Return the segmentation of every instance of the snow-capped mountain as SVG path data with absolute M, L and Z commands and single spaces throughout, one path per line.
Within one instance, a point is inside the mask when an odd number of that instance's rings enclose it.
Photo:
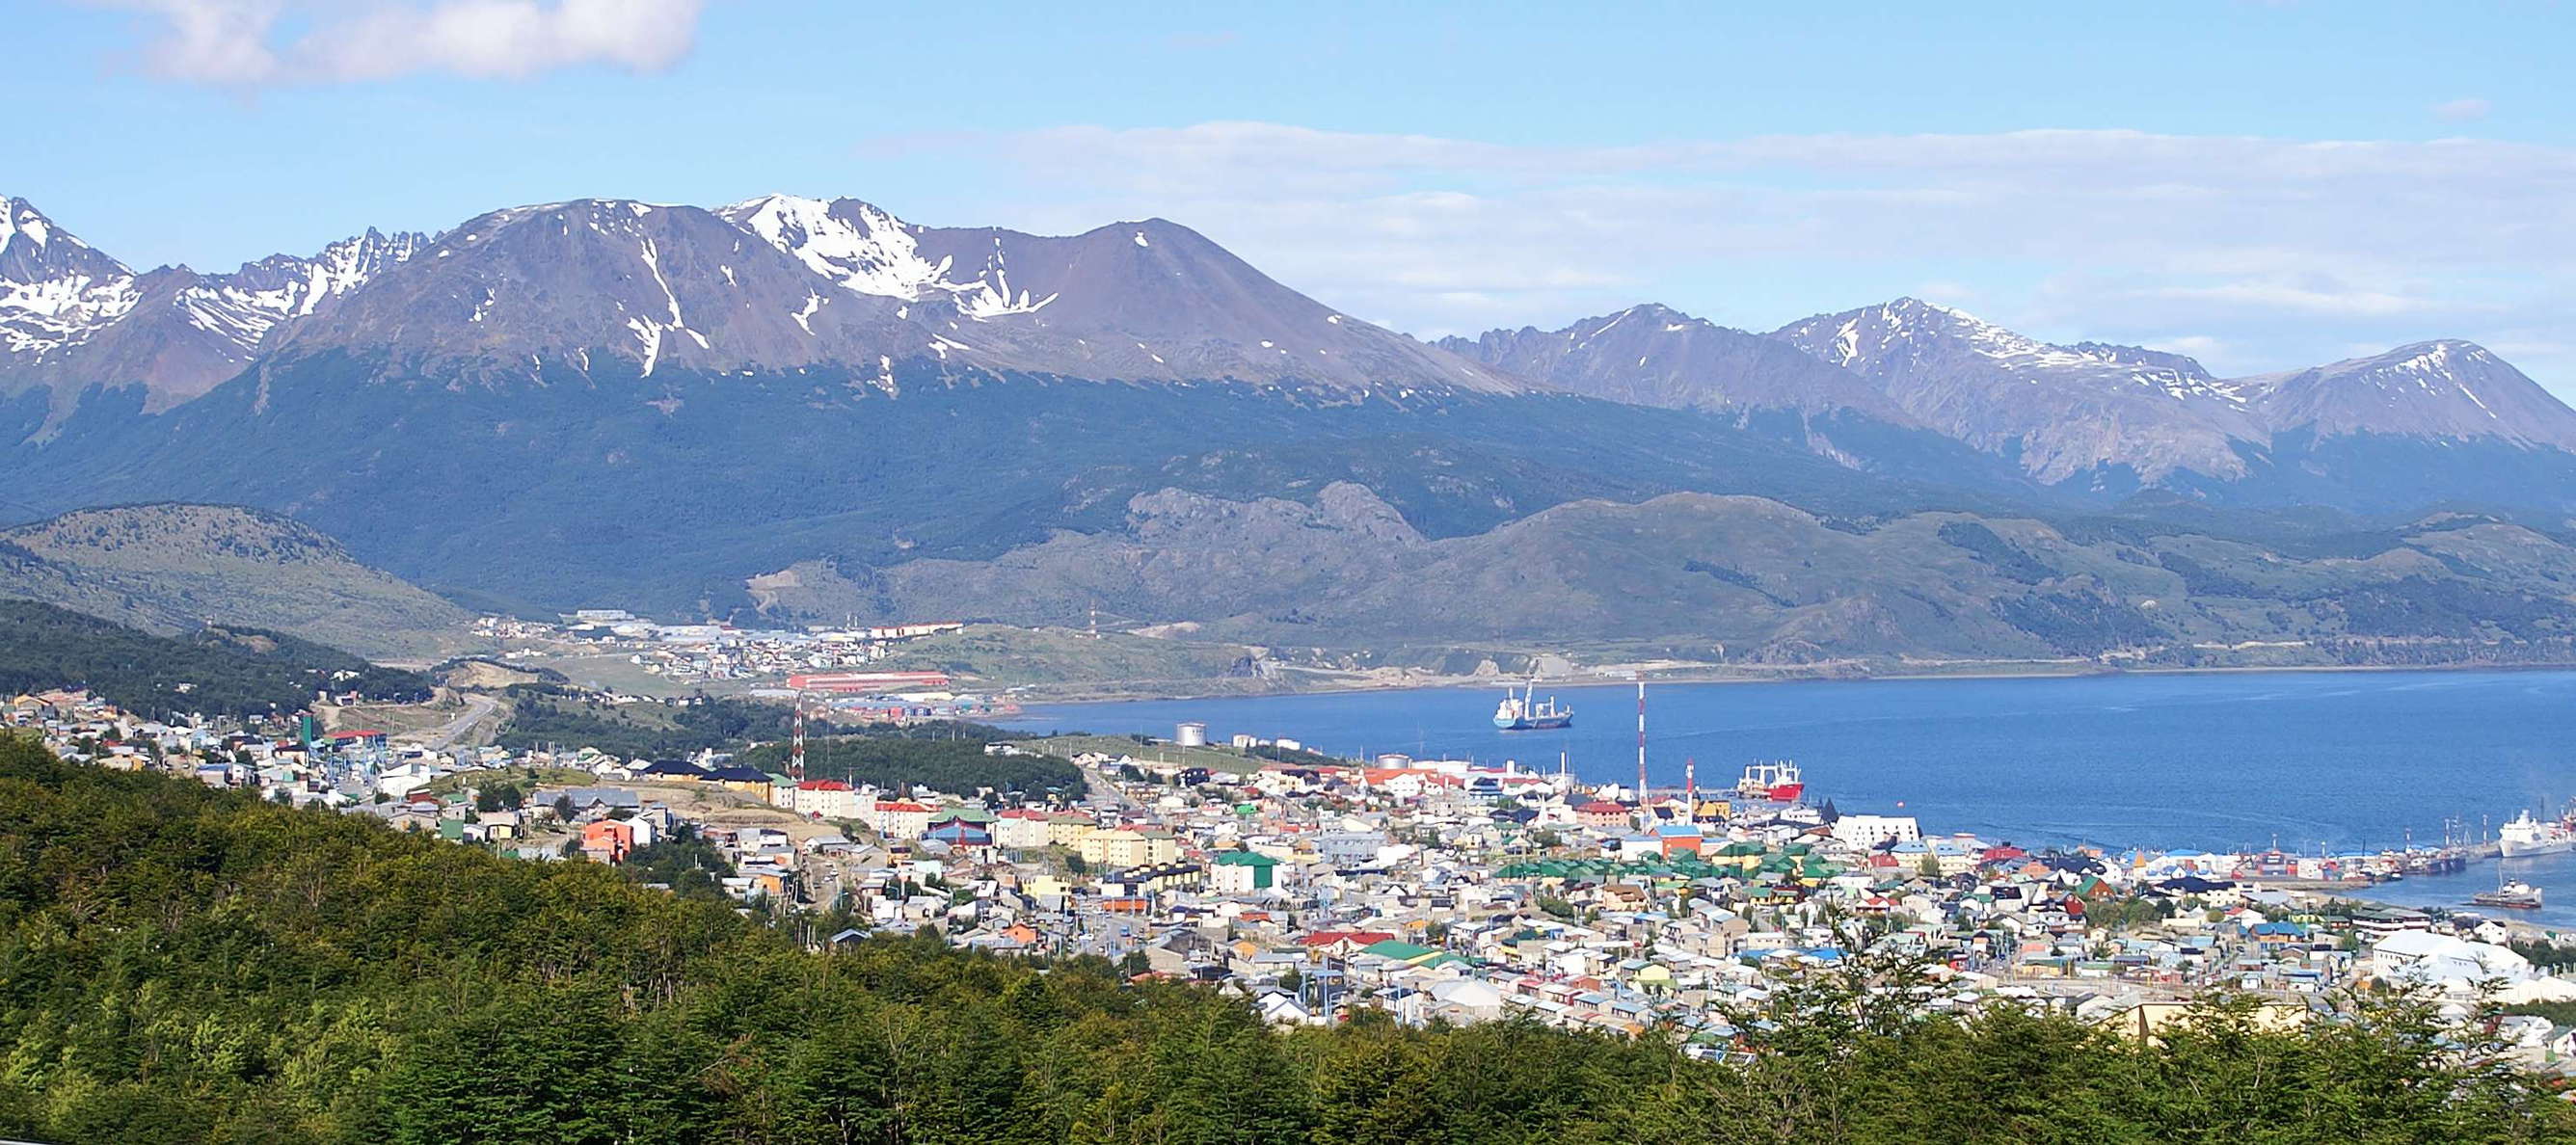
M 936 228 L 910 224 L 858 199 L 821 200 L 772 194 L 719 209 L 720 215 L 768 242 L 849 294 L 898 303 L 898 315 L 929 330 L 928 345 L 946 362 L 1080 377 L 1131 380 L 1228 380 L 1354 390 L 1407 388 L 1510 393 L 1523 385 L 1485 367 L 1334 310 L 1277 282 L 1191 229 L 1160 219 L 1106 225 L 1074 236 L 1041 236 L 997 228 Z M 902 358 L 905 347 L 866 350 Z
M 773 195 L 715 209 L 590 199 L 493 211 L 449 230 L 406 268 L 298 327 L 272 347 L 285 356 L 337 351 L 392 357 L 411 371 L 462 368 L 490 378 L 567 367 L 583 373 L 622 360 L 646 377 L 674 369 L 731 373 L 838 367 L 891 391 L 899 367 L 912 362 L 953 378 L 1008 371 L 1104 381 L 1233 381 L 1354 391 L 1422 389 L 1510 392 L 1522 385 L 1487 368 L 1334 311 L 1271 280 L 1195 232 L 1161 220 L 1115 224 L 1071 237 L 918 226 L 856 199 L 822 200 Z
M 0 198 L 0 348 L 13 360 L 51 355 L 81 343 L 131 311 L 139 299 L 134 275 L 122 264 L 61 229 L 23 198 Z
M 1816 317 L 1786 326 L 1772 335 L 1820 360 L 1869 378 L 1895 404 L 1923 422 L 1983 450 L 2016 455 L 2029 473 L 2050 483 L 2118 467 L 2150 482 L 2182 469 L 2225 479 L 2248 471 L 2240 447 L 2263 437 L 2237 387 L 2215 378 L 2188 357 L 2091 343 L 2069 347 L 2043 343 L 1947 307 L 1905 297 L 1890 303 Z
M 924 341 L 904 331 L 892 301 L 849 296 L 771 244 L 703 209 L 592 199 L 503 209 L 468 219 L 421 248 L 405 267 L 293 327 L 273 348 L 279 357 L 338 352 L 387 363 L 384 368 L 410 377 L 520 378 L 551 368 L 583 373 L 614 359 L 646 378 L 674 368 L 712 372 L 796 368 L 857 359 L 860 344 Z
M 364 234 L 332 243 L 312 257 L 277 255 L 249 264 L 229 275 L 209 276 L 190 294 L 189 303 L 204 313 L 207 327 L 229 329 L 233 341 L 247 352 L 256 349 L 272 329 L 282 322 L 312 315 L 326 302 L 360 288 L 387 270 L 409 259 L 429 241 L 428 236 L 407 232 L 386 235 L 370 227 Z
M 2186 355 L 2099 342 L 2051 345 L 1936 304 L 1903 298 L 1892 303 L 1797 322 L 1773 334 L 1820 360 L 1861 374 L 1914 416 L 1983 450 L 2017 457 L 2029 473 L 2051 483 L 2110 466 L 2126 466 L 2150 484 L 2185 474 L 2228 481 L 2289 461 L 2272 453 L 2288 441 L 2303 467 L 2325 464 L 2310 454 L 2319 444 L 2362 435 L 2424 442 L 2490 441 L 2576 452 L 2576 412 L 2481 346 L 2454 340 L 2417 343 L 2376 355 L 2295 371 L 2233 379 L 2218 379 Z
M 2320 438 L 2368 434 L 2471 440 L 2486 438 L 2576 452 L 2576 412 L 2492 352 L 2464 340 L 2435 340 L 2398 347 L 2384 353 L 2300 370 L 2241 379 L 2237 384 L 2250 398 L 2257 414 L 2274 433 L 2306 432 Z
M 1857 374 L 1806 355 L 1780 341 L 1711 323 L 1658 304 L 1643 304 L 1547 332 L 1532 327 L 1489 331 L 1472 341 L 1452 337 L 1438 344 L 1510 373 L 1578 393 L 1633 404 L 1721 411 L 1787 410 L 1808 413 L 1845 410 L 1908 426 L 1915 420 Z
M 2482 442 L 2576 458 L 2576 414 L 2483 348 L 2439 341 L 2307 370 L 2230 381 L 2181 354 L 2106 343 L 2047 344 L 1944 306 L 1910 298 L 1813 318 L 1758 336 L 1648 304 L 1548 331 L 1525 327 L 1429 345 L 1341 313 L 1278 283 L 1197 232 L 1156 218 L 1061 236 L 919 225 L 860 200 L 770 195 L 713 209 L 598 198 L 489 211 L 434 237 L 369 231 L 308 256 L 274 256 L 219 275 L 174 266 L 139 273 L 68 232 L 22 199 L 0 202 L 0 408 L 18 435 L 47 438 L 97 390 L 135 390 L 146 414 L 182 406 L 251 368 L 346 360 L 334 377 L 435 383 L 655 379 L 644 400 L 661 407 L 681 381 L 811 374 L 822 389 L 901 391 L 913 381 L 966 385 L 1001 377 L 1187 385 L 1218 383 L 1327 395 L 1571 393 L 1631 405 L 1715 413 L 1849 466 L 1935 483 L 1989 484 L 1996 475 L 2116 495 L 2144 483 L 2209 489 L 2281 480 L 2289 468 L 2345 479 L 2368 469 L 2335 442 L 2367 437 L 2407 443 Z M 2445 488 L 2444 497 L 2498 487 L 2491 463 L 2484 469 Z M 2378 482 L 2373 504 L 2400 503 L 2404 492 Z
M 333 244 L 311 257 L 275 255 L 226 274 L 202 274 L 181 265 L 138 274 L 56 225 L 24 199 L 7 199 L 0 225 L 0 392 L 47 388 L 57 411 L 66 410 L 87 387 L 143 386 L 145 409 L 163 409 L 187 401 L 242 370 L 280 325 L 312 314 L 326 302 L 356 289 L 410 256 L 425 239 L 415 234 L 385 235 L 374 230 Z
M 833 201 L 774 194 L 720 208 L 716 213 L 796 258 L 807 268 L 851 292 L 907 302 L 952 301 L 964 315 L 978 320 L 1037 311 L 1054 300 L 1054 296 L 1032 298 L 1027 290 L 1012 291 L 1006 266 L 976 267 L 977 273 L 959 282 L 955 256 L 926 257 L 917 238 L 926 229 L 909 225 L 871 204 L 848 198 Z

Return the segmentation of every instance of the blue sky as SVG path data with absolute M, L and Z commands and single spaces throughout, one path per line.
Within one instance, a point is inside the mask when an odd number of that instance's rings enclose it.
M 1331 5 L 872 5 L 714 0 L 18 0 L 11 21 L 18 79 L 1 193 L 27 196 L 61 224 L 130 263 L 225 267 L 275 251 L 307 251 L 366 226 L 435 230 L 492 207 L 594 194 L 713 205 L 773 190 L 864 197 L 912 221 L 1062 231 L 1153 214 L 1194 226 L 1286 281 L 1341 308 L 1425 336 L 1528 323 L 1551 326 L 1649 299 L 1750 329 L 1909 293 L 1947 302 L 2045 338 L 2128 340 L 2196 353 L 2225 374 L 2282 369 L 2441 335 L 2482 340 L 2564 394 L 2576 391 L 2576 85 L 2558 77 L 2576 17 L 2557 5 L 2262 4 L 1709 6 Z

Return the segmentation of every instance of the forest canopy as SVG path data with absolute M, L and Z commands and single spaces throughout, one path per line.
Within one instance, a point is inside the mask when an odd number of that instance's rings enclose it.
M 988 754 L 987 746 L 1014 738 L 1019 734 L 981 724 L 945 721 L 908 727 L 868 726 L 857 734 L 808 738 L 806 775 L 810 778 L 841 780 L 899 792 L 920 784 L 941 791 L 970 793 L 985 789 L 1039 798 L 1051 790 L 1078 794 L 1084 789 L 1080 770 L 1066 758 L 1038 753 Z M 745 753 L 745 763 L 771 771 L 785 770 L 789 745 L 771 742 Z
M 373 700 L 411 703 L 429 698 L 434 684 L 419 673 L 376 666 L 351 654 L 286 635 L 250 629 L 210 626 L 180 638 L 159 636 L 47 604 L 21 600 L 0 600 L 0 697 L 20 692 L 63 688 L 87 690 L 120 708 L 159 719 L 175 713 L 248 716 L 301 710 L 321 691 L 354 692 Z

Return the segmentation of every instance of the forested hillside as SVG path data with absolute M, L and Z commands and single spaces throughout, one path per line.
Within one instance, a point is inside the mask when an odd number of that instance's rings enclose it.
M 130 712 L 156 717 L 169 713 L 256 714 L 301 709 L 320 691 L 353 692 L 375 699 L 406 702 L 427 699 L 433 682 L 418 673 L 380 667 L 338 650 L 277 633 L 209 626 L 183 637 L 161 637 L 50 605 L 20 600 L 0 600 L 0 694 L 55 688 L 85 689 Z
M 287 516 L 231 506 L 164 503 L 83 510 L 0 531 L 0 596 L 38 600 L 165 636 L 183 635 L 209 623 L 288 633 L 371 658 L 412 662 L 433 661 L 485 645 L 469 631 L 474 616 L 455 604 L 356 560 L 335 540 Z
M 987 746 L 1027 737 L 990 725 L 958 721 L 940 721 L 917 726 L 868 725 L 856 735 L 817 737 L 808 743 L 806 775 L 901 791 L 920 785 L 947 792 L 1010 791 L 1033 795 L 1059 790 L 1077 795 L 1084 789 L 1080 770 L 1069 760 L 1053 755 L 1018 752 L 988 755 Z M 786 743 L 767 743 L 744 754 L 744 762 L 771 772 L 787 767 L 789 751 Z
M 2572 1139 L 2565 1107 L 2441 1037 L 2418 1009 L 2387 1006 L 2297 1033 L 2266 1033 L 2218 1014 L 2146 1051 L 2058 1018 L 1997 1014 L 1964 1025 L 1904 1020 L 1831 982 L 1780 997 L 1809 1015 L 1758 1037 L 1750 1067 L 1694 1061 L 1663 1041 L 1571 1035 L 1520 1022 L 1416 1031 L 1370 1016 L 1335 1030 L 1267 1030 L 1243 1003 L 1202 987 L 1127 982 L 1096 960 L 1042 968 L 906 939 L 817 954 L 719 904 L 665 895 L 603 865 L 525 863 L 323 812 L 290 810 L 174 779 L 72 766 L 16 740 L 0 741 L 0 1135 L 60 1142 L 841 1142 L 2524 1141 Z
M 666 758 L 741 747 L 756 741 L 782 739 L 788 734 L 793 713 L 784 706 L 726 697 L 699 696 L 655 702 L 614 703 L 582 690 L 548 683 L 514 684 L 505 690 L 512 701 L 511 718 L 497 740 L 506 750 L 519 751 L 585 746 L 632 758 Z

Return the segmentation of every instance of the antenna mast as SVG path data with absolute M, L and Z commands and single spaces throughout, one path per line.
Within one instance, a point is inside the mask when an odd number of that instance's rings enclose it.
M 807 732 L 806 718 L 807 692 L 799 691 L 795 697 L 791 742 L 791 755 L 789 773 L 792 779 L 801 784 L 805 777 Z
M 1637 693 L 1637 729 L 1638 803 L 1641 820 L 1646 814 L 1648 777 L 1647 773 L 1646 686 L 1641 671 L 1636 675 Z

